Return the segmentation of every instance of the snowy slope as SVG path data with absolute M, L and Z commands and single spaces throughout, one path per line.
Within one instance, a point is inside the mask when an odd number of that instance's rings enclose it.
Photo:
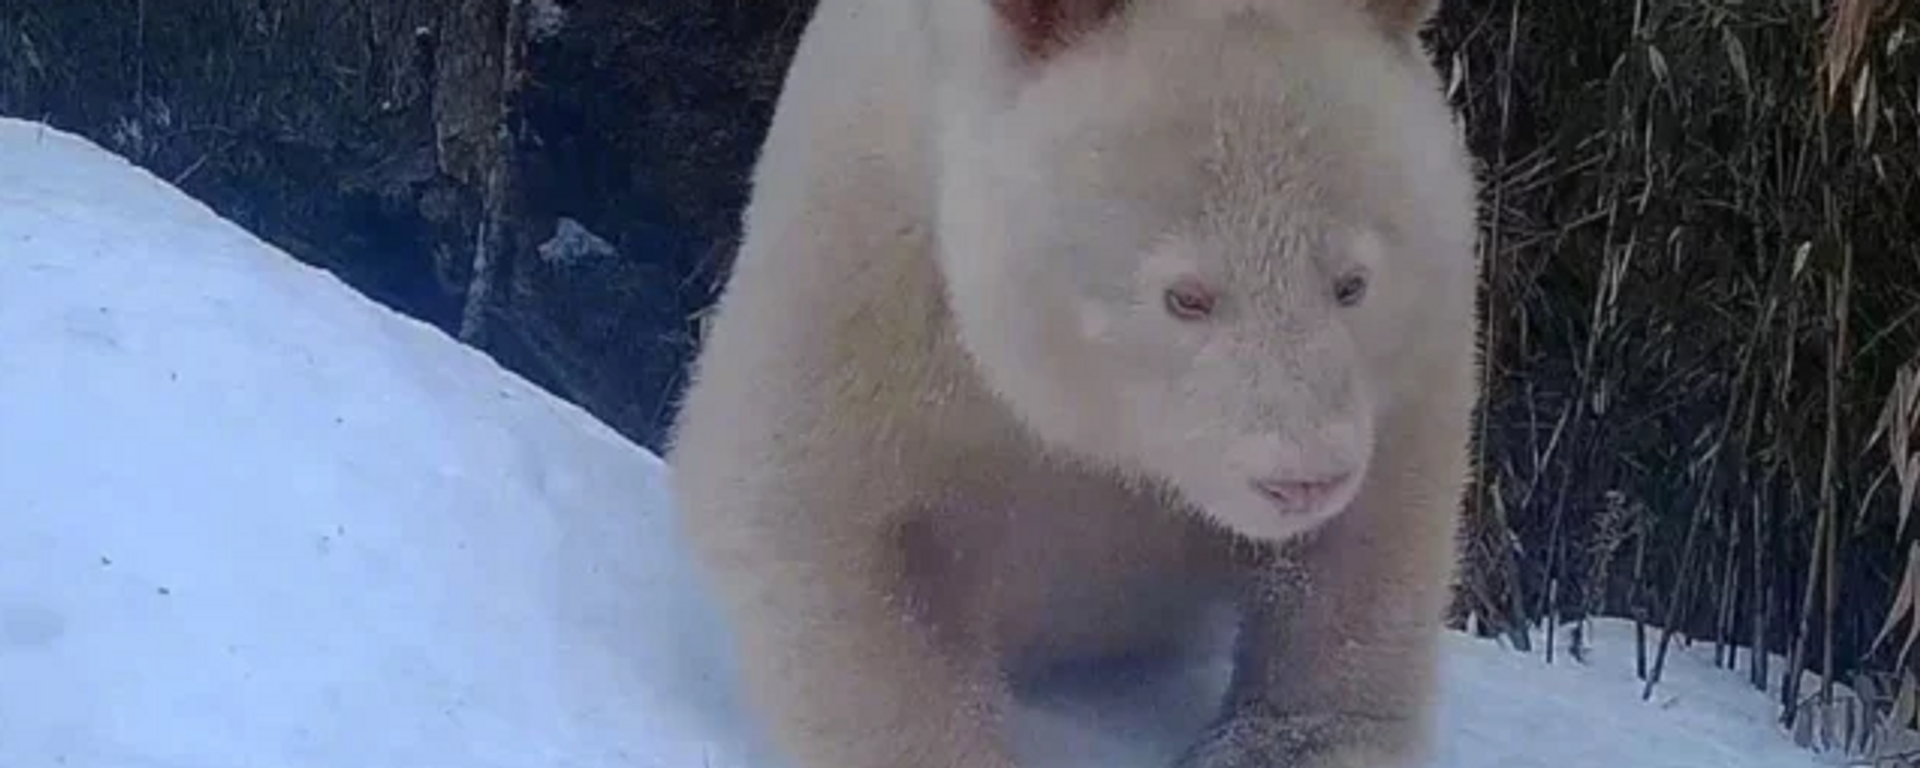
M 721 627 L 678 554 L 659 459 L 428 327 L 384 310 L 322 273 L 298 264 L 143 172 L 81 140 L 31 124 L 0 119 L 0 768 L 252 768 L 518 768 L 626 766 L 775 768 L 737 708 Z M 1621 627 L 1604 625 L 1593 666 L 1553 666 L 1462 636 L 1449 638 L 1445 756 L 1437 768 L 1798 768 L 1826 763 L 1792 747 L 1769 723 L 1767 699 L 1682 652 L 1655 702 L 1640 701 Z M 1062 687 L 1031 703 L 1020 719 L 1020 741 L 1034 768 L 1160 766 L 1206 712 L 1225 666 L 1218 659 L 1205 669 L 1161 675 L 1140 686 Z

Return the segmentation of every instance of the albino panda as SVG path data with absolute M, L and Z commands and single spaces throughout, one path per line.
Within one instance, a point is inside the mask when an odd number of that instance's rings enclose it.
M 1416 36 L 1433 0 L 821 0 L 797 52 L 756 171 L 744 239 L 673 434 L 675 502 L 732 621 L 752 699 L 797 768 L 1014 768 L 1002 718 L 1017 674 L 1056 661 L 1176 651 L 1196 635 L 1210 601 L 1238 600 L 1237 672 L 1217 720 L 1180 759 L 1187 768 L 1380 768 L 1412 765 L 1429 751 L 1438 637 L 1451 579 L 1476 383 L 1474 182 L 1454 120 Z

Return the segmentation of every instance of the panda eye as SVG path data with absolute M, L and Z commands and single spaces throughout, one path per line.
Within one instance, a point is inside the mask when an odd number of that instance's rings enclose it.
M 1204 319 L 1212 314 L 1215 303 L 1214 294 L 1204 286 L 1192 280 L 1183 280 L 1168 288 L 1163 296 L 1166 310 L 1175 317 L 1184 320 L 1194 321 Z
M 1368 285 L 1367 277 L 1363 272 L 1355 271 L 1342 276 L 1335 281 L 1333 289 L 1334 297 L 1339 305 L 1345 307 L 1354 307 L 1364 299 Z

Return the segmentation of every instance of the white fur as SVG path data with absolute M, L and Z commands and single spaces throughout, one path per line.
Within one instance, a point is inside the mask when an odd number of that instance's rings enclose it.
M 1004 59 L 953 74 L 939 115 L 940 157 L 967 159 L 936 168 L 938 256 L 962 341 L 995 391 L 1043 438 L 1131 472 L 1170 482 L 1207 513 L 1250 535 L 1281 539 L 1317 525 L 1351 499 L 1351 487 L 1312 514 L 1281 517 L 1248 484 L 1259 477 L 1366 471 L 1373 422 L 1396 399 L 1389 362 L 1424 344 L 1419 331 L 1468 327 L 1472 321 L 1471 201 L 1452 140 L 1456 132 L 1427 67 L 1403 41 L 1372 33 L 1361 13 L 1321 2 L 1138 2 L 1132 16 L 1035 71 Z M 1160 308 L 1159 291 L 1181 274 L 1196 274 L 1227 289 L 1222 319 L 1197 328 L 1177 327 Z M 1363 267 L 1373 279 L 1369 300 L 1351 311 L 1333 308 L 1326 291 L 1340 272 Z M 942 6 L 961 35 L 976 35 L 991 22 L 984 2 L 954 2 Z M 1086 391 L 1089 380 L 1116 382 L 1117 404 Z M 1076 329 L 1092 316 L 1100 335 Z
M 1453 119 L 1411 32 L 1428 8 L 1415 0 L 1136 0 L 1041 56 L 1022 50 L 988 0 L 822 0 L 798 50 L 755 176 L 743 242 L 677 422 L 672 452 L 680 510 L 738 628 L 749 681 L 784 744 L 806 767 L 1011 766 L 994 718 L 1007 696 L 1003 674 L 1028 662 L 1179 645 L 1204 601 L 1274 580 L 1235 541 L 1295 546 L 1309 590 L 1280 617 L 1262 600 L 1248 606 L 1243 676 L 1268 709 L 1237 709 L 1193 760 L 1220 767 L 1309 732 L 1334 744 L 1315 767 L 1361 755 L 1417 753 L 1432 681 L 1432 645 L 1447 591 L 1475 383 L 1473 184 Z M 1207 286 L 1215 300 L 1210 318 L 1178 319 L 1163 298 L 1172 283 Z M 1369 711 L 1392 726 L 1259 720 Z M 1333 286 L 1353 273 L 1369 279 L 1363 301 L 1341 307 Z

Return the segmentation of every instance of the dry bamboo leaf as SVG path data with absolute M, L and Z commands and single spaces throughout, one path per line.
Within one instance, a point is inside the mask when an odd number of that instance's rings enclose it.
M 1668 82 L 1669 68 L 1665 57 L 1656 46 L 1649 45 L 1647 50 L 1650 69 L 1657 83 L 1664 85 Z
M 1889 393 L 1873 432 L 1869 438 L 1869 448 L 1882 438 L 1891 434 L 1891 428 L 1904 409 L 1903 397 L 1901 391 L 1905 384 L 1906 372 L 1903 370 L 1897 373 L 1895 387 Z
M 1889 397 L 1887 427 L 1892 450 L 1897 454 L 1904 454 L 1909 447 L 1913 425 L 1912 420 L 1914 403 L 1912 398 L 1913 394 L 1920 391 L 1911 369 L 1903 368 L 1897 372 L 1895 388 Z
M 1895 384 L 1882 411 L 1881 425 L 1876 426 L 1875 437 L 1884 430 L 1888 436 L 1890 465 L 1900 486 L 1896 536 L 1903 535 L 1914 501 L 1916 490 L 1920 490 L 1920 454 L 1910 454 L 1916 395 L 1920 395 L 1920 375 L 1913 368 L 1904 366 L 1897 371 Z
M 1904 409 L 1906 399 L 1904 395 L 1909 385 L 1909 369 L 1903 367 L 1896 372 L 1896 381 L 1880 411 L 1866 442 L 1868 448 L 1877 445 L 1881 439 L 1888 437 L 1890 429 Z
M 1896 482 L 1900 487 L 1901 502 L 1897 511 L 1900 518 L 1905 518 L 1911 501 L 1915 483 L 1914 473 L 1917 468 L 1910 455 L 1904 457 L 1897 453 L 1888 458 L 1895 475 Z M 1904 522 L 1899 527 L 1904 530 Z
M 1909 427 L 1911 429 L 1913 417 L 1916 413 L 1920 413 L 1920 368 L 1902 367 L 1901 371 L 1907 374 L 1905 381 L 1904 388 L 1900 390 L 1904 395 L 1904 413 Z
M 1916 587 L 1920 585 L 1920 580 L 1916 580 L 1916 574 L 1920 574 L 1920 541 L 1910 545 L 1907 564 L 1900 581 L 1900 588 L 1894 599 L 1882 628 L 1870 645 L 1869 653 L 1878 649 L 1890 634 L 1893 628 L 1913 611 Z
M 1811 254 L 1812 246 L 1811 241 L 1803 241 L 1796 249 L 1794 256 L 1794 260 L 1792 272 L 1792 277 L 1796 279 L 1802 274 L 1807 264 Z
M 1893 708 L 1888 717 L 1892 728 L 1905 728 L 1914 720 L 1916 708 L 1920 694 L 1920 686 L 1916 682 L 1911 672 L 1903 674 L 1903 679 Z
M 1820 66 L 1826 77 L 1826 96 L 1829 102 L 1839 95 L 1841 89 L 1867 41 L 1873 20 L 1880 10 L 1883 0 L 1836 0 L 1830 20 L 1825 49 Z
M 1899 480 L 1901 488 L 1896 537 L 1903 535 L 1913 504 L 1916 490 L 1920 488 L 1920 483 L 1913 482 L 1915 475 L 1920 473 L 1920 453 L 1907 456 L 1904 460 L 1896 459 L 1897 464 L 1904 469 Z
M 1467 72 L 1468 61 L 1464 51 L 1455 52 L 1449 74 L 1449 80 L 1446 91 L 1449 100 L 1456 99 L 1463 91 L 1468 81 Z
M 1874 106 L 1877 102 L 1873 66 L 1868 63 L 1862 66 L 1854 81 L 1851 108 L 1852 115 L 1856 128 L 1861 134 L 1860 141 L 1863 146 L 1870 146 L 1877 122 Z
M 1724 26 L 1720 28 L 1723 45 L 1734 73 L 1744 95 L 1751 99 L 1752 94 L 1751 77 L 1746 52 L 1744 46 L 1729 27 Z
M 1905 374 L 1903 381 L 1904 385 L 1902 390 L 1904 394 L 1905 406 L 1908 413 L 1912 413 L 1915 408 L 1920 406 L 1920 368 L 1909 365 L 1901 368 L 1899 372 Z

